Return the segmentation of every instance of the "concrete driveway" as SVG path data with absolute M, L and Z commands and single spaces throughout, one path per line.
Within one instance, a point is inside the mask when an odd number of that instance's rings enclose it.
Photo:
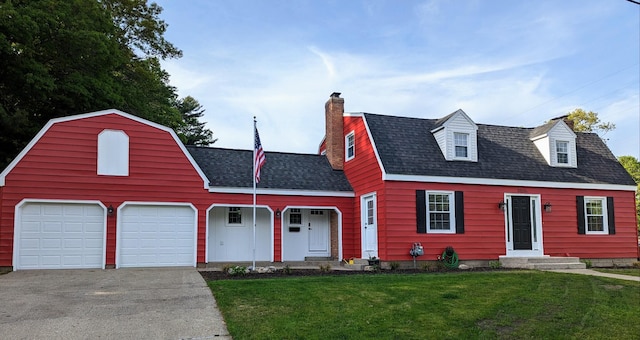
M 211 292 L 195 268 L 165 268 L 157 269 L 79 270 L 44 270 L 11 272 L 0 276 L 0 337 L 4 339 L 217 339 L 231 339 Z

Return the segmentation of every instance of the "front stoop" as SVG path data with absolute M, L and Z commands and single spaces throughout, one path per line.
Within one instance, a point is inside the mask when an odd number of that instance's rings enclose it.
M 535 257 L 512 257 L 500 256 L 499 259 L 502 267 L 507 268 L 529 269 L 544 270 L 567 269 L 586 269 L 586 264 L 579 261 L 579 257 L 553 257 L 549 256 Z

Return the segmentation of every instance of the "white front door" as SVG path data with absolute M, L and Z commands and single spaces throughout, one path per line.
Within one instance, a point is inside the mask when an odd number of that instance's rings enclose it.
M 376 198 L 375 193 L 362 197 L 361 201 L 362 239 L 362 258 L 378 257 L 377 232 L 377 215 Z
M 308 231 L 308 238 L 309 252 L 317 256 L 329 256 L 329 232 L 328 213 L 323 210 L 310 210 L 309 214 Z
M 543 256 L 542 217 L 540 199 L 540 195 L 528 195 L 508 194 L 505 196 L 506 208 L 505 212 L 506 234 L 506 256 L 521 257 Z

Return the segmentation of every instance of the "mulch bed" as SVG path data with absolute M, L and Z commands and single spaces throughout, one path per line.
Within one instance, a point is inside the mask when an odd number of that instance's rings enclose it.
M 233 275 L 220 271 L 200 271 L 200 273 L 206 281 L 221 280 L 234 280 L 257 279 L 279 278 L 290 277 L 319 276 L 333 276 L 356 275 L 375 275 L 398 274 L 405 274 L 428 273 L 439 274 L 437 273 L 466 272 L 501 271 L 514 270 L 502 268 L 497 269 L 489 268 L 475 268 L 466 270 L 454 269 L 445 269 L 433 271 L 426 271 L 418 269 L 402 269 L 370 271 L 342 270 L 334 270 L 324 271 L 317 269 L 292 269 L 285 271 L 281 269 L 271 273 L 261 273 L 253 272 L 237 275 Z

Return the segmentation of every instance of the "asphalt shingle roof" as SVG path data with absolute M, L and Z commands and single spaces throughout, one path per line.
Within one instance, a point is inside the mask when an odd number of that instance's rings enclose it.
M 578 168 L 565 168 L 549 166 L 530 138 L 532 133 L 537 134 L 550 127 L 545 125 L 542 129 L 499 126 L 478 124 L 478 162 L 446 161 L 433 135 L 430 131 L 442 123 L 442 119 L 424 119 L 381 115 L 365 113 L 365 117 L 385 170 L 389 174 L 457 177 L 580 183 L 631 185 L 636 185 L 633 180 L 598 136 L 592 133 L 576 133 Z
M 328 161 L 324 155 L 271 152 L 265 152 L 266 161 L 261 170 L 261 180 L 256 187 L 261 188 L 300 190 L 337 191 L 351 192 L 353 191 L 343 171 L 332 169 Z M 253 156 L 253 150 L 242 150 L 191 146 L 186 146 L 189 152 L 211 182 L 209 186 L 218 187 L 253 188 L 252 176 Z

